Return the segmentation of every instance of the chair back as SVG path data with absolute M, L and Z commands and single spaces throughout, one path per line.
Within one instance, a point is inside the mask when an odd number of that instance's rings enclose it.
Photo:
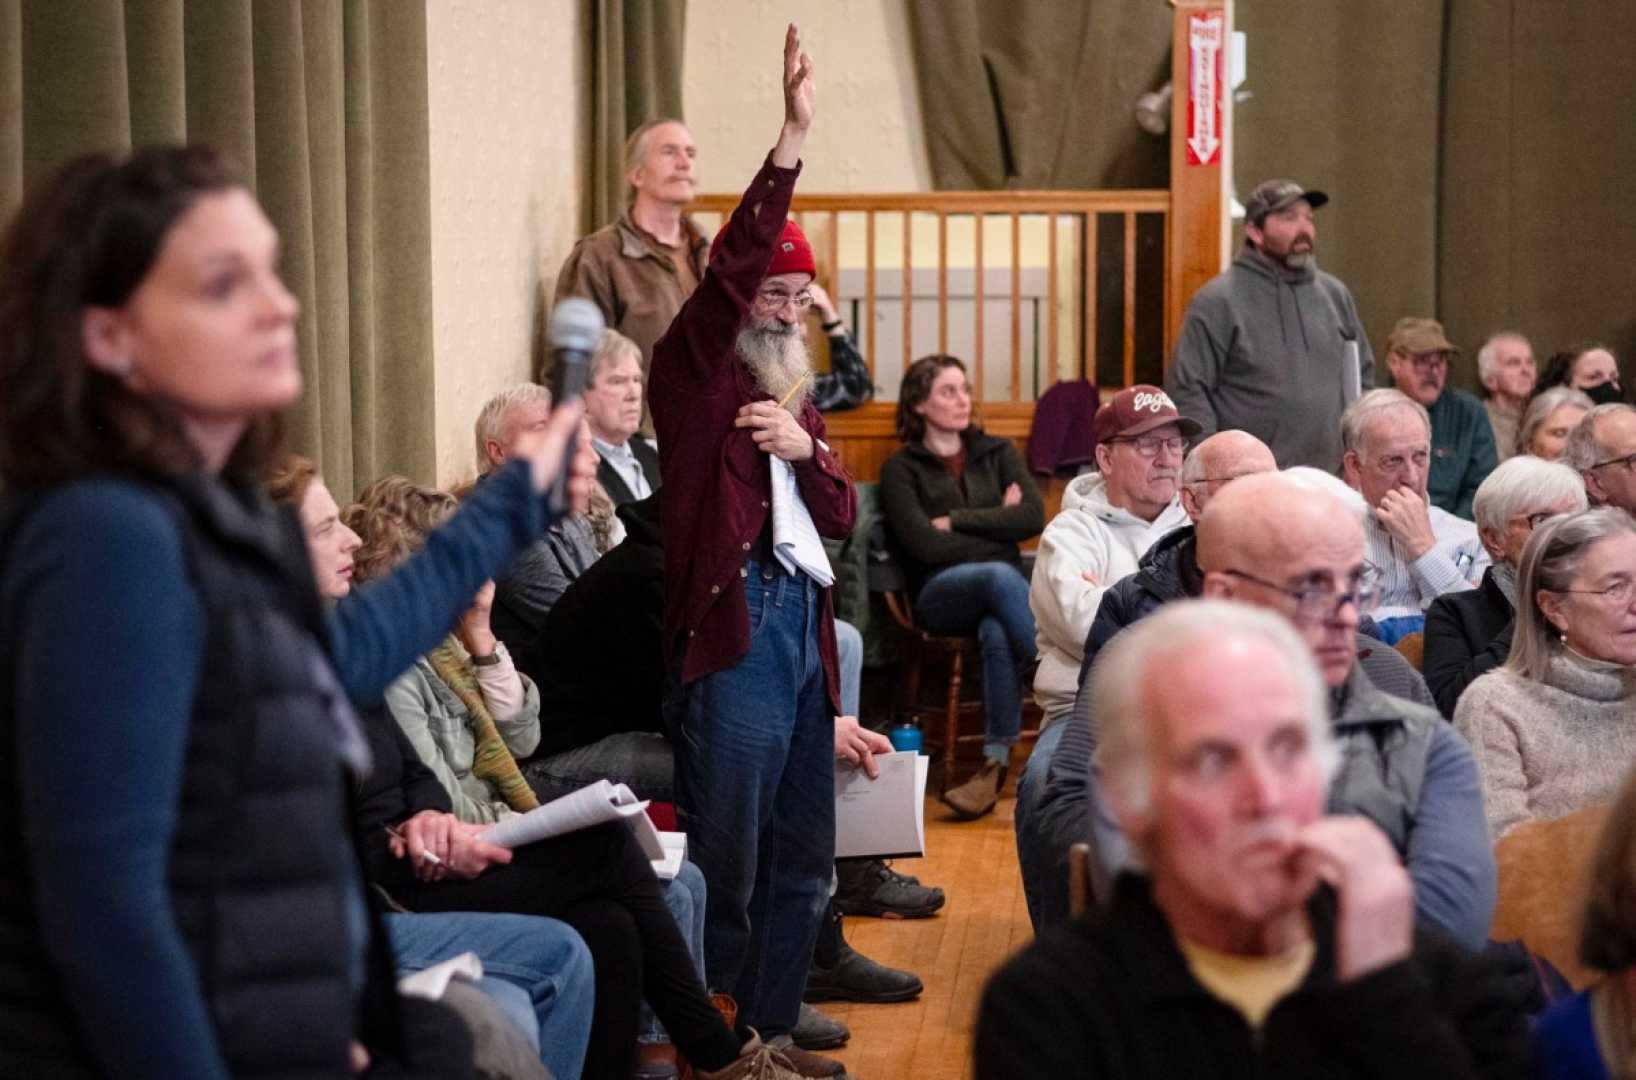
M 1424 645 L 1424 632 L 1418 631 L 1403 636 L 1395 643 L 1394 648 L 1413 666 L 1416 671 L 1423 671 Z
M 1511 829 L 1494 847 L 1498 873 L 1498 897 L 1490 934 L 1494 941 L 1521 940 L 1530 952 L 1540 954 L 1556 966 L 1576 989 L 1584 989 L 1594 974 L 1579 963 L 1577 949 L 1587 875 L 1608 807 L 1600 804 L 1551 821 L 1526 822 Z
M 1094 891 L 1091 879 L 1091 851 L 1089 843 L 1081 841 L 1071 844 L 1068 850 L 1068 886 L 1069 890 L 1068 909 L 1070 917 L 1076 919 L 1085 914 L 1089 907 Z

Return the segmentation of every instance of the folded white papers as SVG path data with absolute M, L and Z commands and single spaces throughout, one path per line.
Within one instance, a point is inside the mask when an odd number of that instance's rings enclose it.
M 836 809 L 836 857 L 906 857 L 924 855 L 924 798 L 927 779 L 927 758 L 913 750 L 874 755 L 880 775 L 872 781 L 861 768 L 846 762 L 837 762 L 835 777 Z

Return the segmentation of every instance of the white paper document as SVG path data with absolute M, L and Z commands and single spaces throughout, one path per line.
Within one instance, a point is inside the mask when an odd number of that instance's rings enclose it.
M 862 769 L 847 762 L 837 762 L 835 777 L 836 811 L 836 857 L 904 857 L 924 855 L 924 801 L 929 759 L 913 750 L 874 755 L 880 775 L 872 781 Z
M 525 813 L 506 818 L 481 834 L 478 839 L 504 847 L 511 848 L 616 820 L 625 820 L 632 830 L 649 860 L 662 860 L 666 854 L 656 829 L 645 813 L 649 801 L 638 800 L 628 786 L 603 779 Z
M 687 850 L 687 833 L 660 830 L 657 834 L 665 853 L 664 857 L 651 860 L 655 872 L 658 878 L 665 881 L 673 880 L 679 872 Z
M 401 977 L 398 981 L 399 992 L 404 995 L 431 1000 L 441 1000 L 450 981 L 457 979 L 469 982 L 475 982 L 483 977 L 484 971 L 481 961 L 475 952 L 468 951 L 412 974 Z

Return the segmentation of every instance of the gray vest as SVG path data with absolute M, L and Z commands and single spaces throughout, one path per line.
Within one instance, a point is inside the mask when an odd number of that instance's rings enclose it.
M 1386 694 L 1374 686 L 1357 665 L 1340 691 L 1344 698 L 1332 724 L 1341 760 L 1329 788 L 1328 808 L 1330 812 L 1364 815 L 1383 830 L 1401 856 L 1406 853 L 1424 779 L 1426 758 L 1434 725 L 1445 722 L 1435 710 Z

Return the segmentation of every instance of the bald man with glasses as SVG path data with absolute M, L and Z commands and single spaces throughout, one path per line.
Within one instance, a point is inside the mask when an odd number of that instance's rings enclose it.
M 1214 497 L 1197 526 L 1197 556 L 1202 596 L 1241 601 L 1285 616 L 1310 647 L 1329 692 L 1330 720 L 1343 760 L 1329 794 L 1329 812 L 1367 816 L 1387 834 L 1414 883 L 1417 919 L 1476 949 L 1485 941 L 1496 897 L 1495 867 L 1484 817 L 1480 780 L 1470 748 L 1433 707 L 1386 694 L 1371 680 L 1360 657 L 1357 633 L 1360 616 L 1374 603 L 1379 577 L 1364 555 L 1364 534 L 1356 513 L 1332 495 L 1297 477 L 1262 473 L 1235 480 Z M 1083 777 L 1099 896 L 1128 859 L 1129 847 L 1100 796 L 1094 772 Z M 1094 747 L 1097 722 L 1083 693 L 1070 723 L 1084 723 Z M 1368 658 L 1396 654 L 1382 647 Z M 1063 746 L 1053 767 L 1063 763 Z

